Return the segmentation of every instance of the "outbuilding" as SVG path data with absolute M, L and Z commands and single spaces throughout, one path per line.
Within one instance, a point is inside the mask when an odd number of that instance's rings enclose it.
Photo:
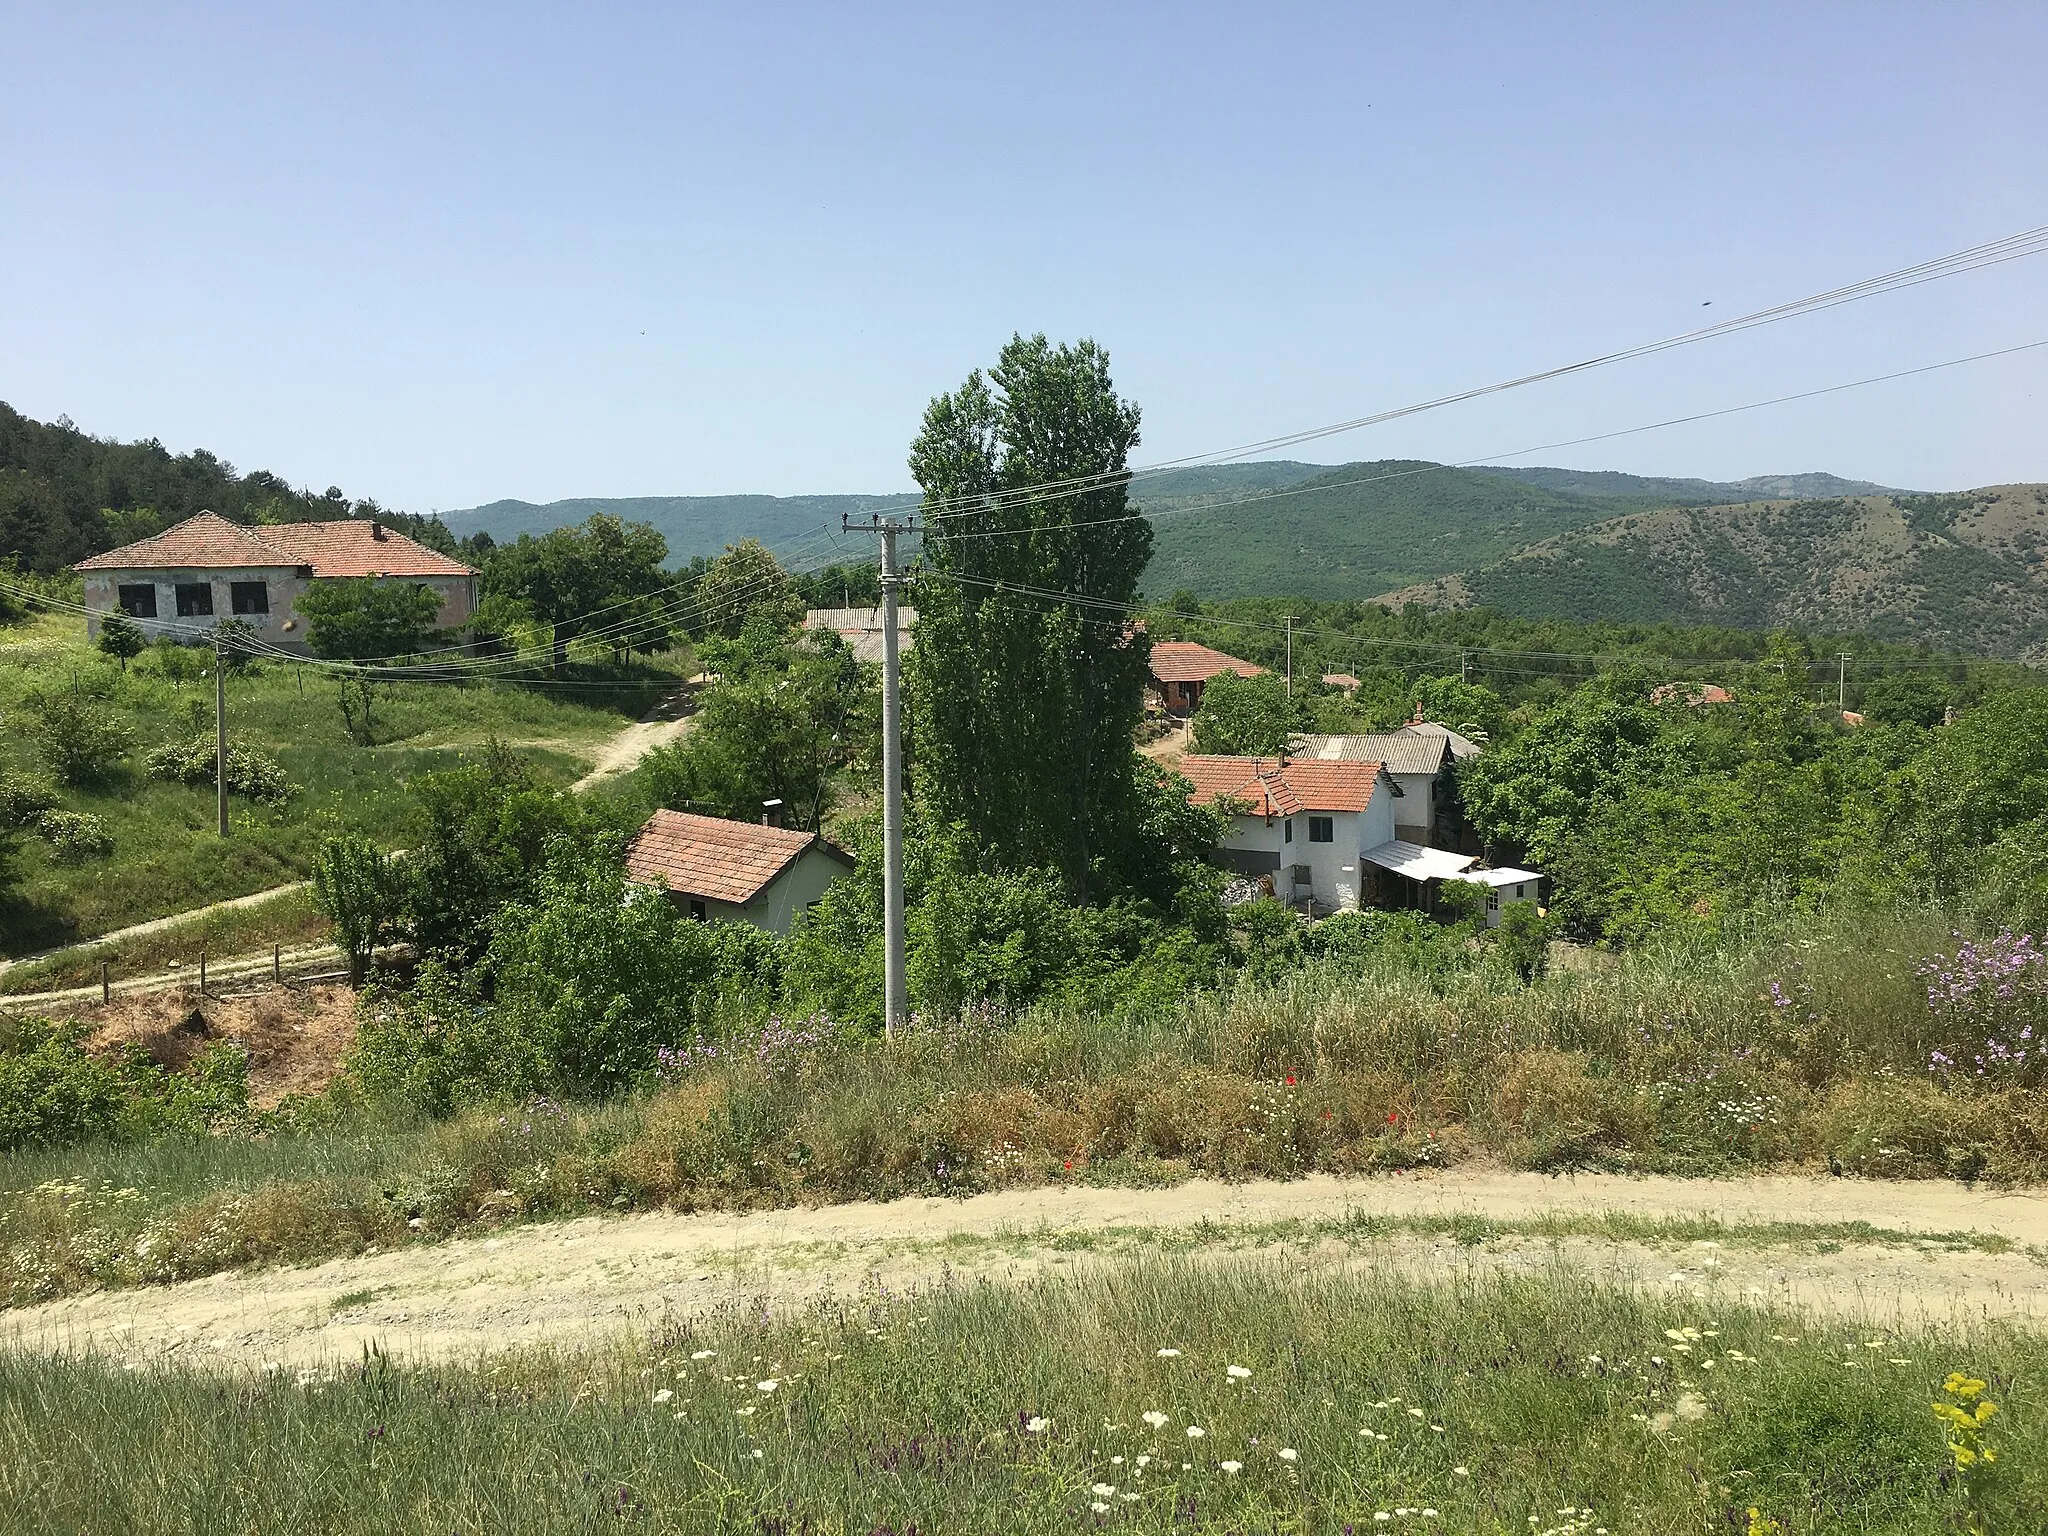
M 655 811 L 628 844 L 625 861 L 628 880 L 663 889 L 694 920 L 744 922 L 783 935 L 790 931 L 799 915 L 817 904 L 831 883 L 854 868 L 854 858 L 818 834 L 663 809 Z

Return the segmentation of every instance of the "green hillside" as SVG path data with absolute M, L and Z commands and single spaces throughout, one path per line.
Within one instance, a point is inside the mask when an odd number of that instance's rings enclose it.
M 1144 584 L 1154 594 L 1187 587 L 1208 598 L 1280 593 L 1323 599 L 1358 598 L 1492 562 L 1526 545 L 1607 520 L 1622 512 L 1647 510 L 1663 503 L 1658 496 L 1643 493 L 1593 494 L 1548 489 L 1477 470 L 1448 468 L 1419 461 L 1392 460 L 1339 466 L 1245 505 L 1203 511 L 1141 492 L 1141 505 L 1156 515 L 1154 556 Z
M 1484 605 L 1522 616 L 1625 622 L 1707 623 L 1756 629 L 1782 625 L 1860 633 L 1971 653 L 2048 659 L 2048 486 L 2016 485 L 1941 495 L 1876 495 L 1657 510 L 1613 519 L 1549 539 L 1452 579 L 1425 583 L 1395 595 L 1432 606 Z
M 670 565 L 684 564 L 696 556 L 715 556 L 728 544 L 752 537 L 776 549 L 788 548 L 823 528 L 837 532 L 842 515 L 864 516 L 875 512 L 900 514 L 916 506 L 918 498 L 910 494 L 855 495 L 573 498 L 540 504 L 511 499 L 441 514 L 441 519 L 459 538 L 482 532 L 500 543 L 580 523 L 599 511 L 654 526 L 666 540 Z

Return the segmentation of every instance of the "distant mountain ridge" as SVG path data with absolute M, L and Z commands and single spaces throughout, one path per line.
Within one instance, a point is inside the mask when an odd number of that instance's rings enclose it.
M 1526 617 L 1719 624 L 1756 629 L 1786 626 L 1860 633 L 1970 653 L 2048 662 L 2048 485 L 2016 484 L 1948 494 L 1893 494 L 1794 499 L 1662 509 L 1613 519 L 1543 541 L 1482 567 L 1385 594 L 1384 601 L 1437 607 L 1488 606 Z

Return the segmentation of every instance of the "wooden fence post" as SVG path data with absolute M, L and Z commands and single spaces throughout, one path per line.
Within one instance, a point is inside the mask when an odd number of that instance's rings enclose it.
M 103 958 L 100 963 L 100 980 L 103 1005 L 110 1001 L 110 991 L 109 962 Z
M 205 996 L 207 992 L 207 953 L 203 947 L 199 953 L 199 970 L 200 974 L 199 991 L 201 996 Z
M 281 944 L 273 944 L 273 978 L 274 984 L 281 984 Z

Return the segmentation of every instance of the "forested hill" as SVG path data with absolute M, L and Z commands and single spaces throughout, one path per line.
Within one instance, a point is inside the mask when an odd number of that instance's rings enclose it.
M 1459 576 L 1418 585 L 1389 596 L 1434 607 L 1480 605 L 1527 617 L 1628 622 L 1707 623 L 1753 629 L 1788 626 L 1926 643 L 1938 649 L 2048 661 L 2048 486 L 2027 484 L 1936 495 L 1874 495 L 1667 509 L 1610 520 L 1544 541 Z
M 204 509 L 245 524 L 377 516 L 433 547 L 452 550 L 453 542 L 436 521 L 383 510 L 374 499 L 352 501 L 336 486 L 321 494 L 294 487 L 277 474 L 261 470 L 245 474 L 204 449 L 174 455 L 157 440 L 123 443 L 92 437 L 62 418 L 54 423 L 39 423 L 0 401 L 0 565 L 12 559 L 25 569 L 48 573 L 93 554 L 151 535 Z

